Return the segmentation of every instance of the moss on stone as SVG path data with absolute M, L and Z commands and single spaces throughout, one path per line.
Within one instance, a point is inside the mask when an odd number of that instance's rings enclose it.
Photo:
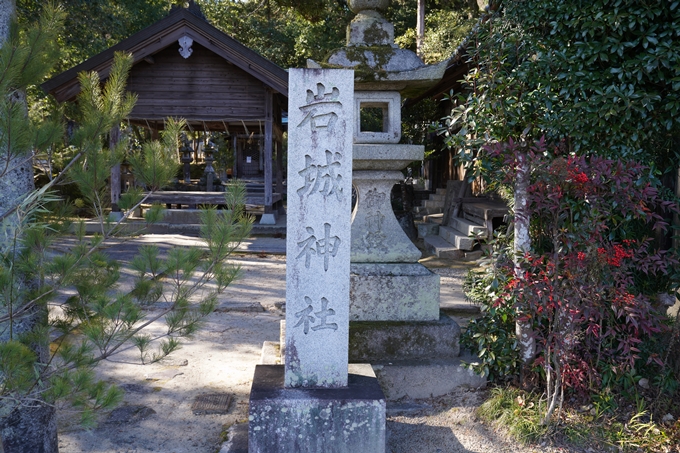
M 364 38 L 364 42 L 369 43 L 379 43 L 383 42 L 389 38 L 389 35 L 387 31 L 383 29 L 380 22 L 375 22 L 365 29 L 363 34 Z
M 381 45 L 377 46 L 348 46 L 332 51 L 321 65 L 322 67 L 326 68 L 349 69 L 340 65 L 327 63 L 328 59 L 333 55 L 340 52 L 344 52 L 347 59 L 351 62 L 356 64 L 350 68 L 355 70 L 355 80 L 358 82 L 369 82 L 382 80 L 387 78 L 388 72 L 382 68 L 388 64 L 395 53 L 395 49 L 389 45 Z M 373 56 L 374 65 L 369 64 L 369 58 L 367 54 Z

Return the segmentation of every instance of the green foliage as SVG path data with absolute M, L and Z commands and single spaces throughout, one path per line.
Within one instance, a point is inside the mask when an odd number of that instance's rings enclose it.
M 322 0 L 315 2 L 272 1 L 268 2 L 243 2 L 235 0 L 223 0 L 217 1 L 199 0 L 198 3 L 206 16 L 211 20 L 212 24 L 250 48 L 284 68 L 293 67 L 305 67 L 308 58 L 321 62 L 331 50 L 343 46 L 345 39 L 345 29 L 352 16 L 346 7 L 342 8 L 332 2 Z
M 166 123 L 164 131 L 162 133 L 161 142 L 154 141 L 145 143 L 142 147 L 141 152 L 132 154 L 128 156 L 128 161 L 132 166 L 134 175 L 136 180 L 145 185 L 148 190 L 158 190 L 169 183 L 177 172 L 180 166 L 177 156 L 177 152 L 180 133 L 185 126 L 185 122 L 169 119 Z
M 426 13 L 425 20 L 425 34 L 423 44 L 423 59 L 425 63 L 430 64 L 438 63 L 451 57 L 456 49 L 469 34 L 476 21 L 460 10 L 449 10 L 441 9 Z M 416 31 L 414 27 L 406 29 L 403 34 L 395 38 L 396 43 L 401 47 L 416 51 Z
M 566 409 L 560 428 L 563 438 L 557 437 L 555 432 L 540 423 L 546 404 L 544 399 L 535 394 L 522 391 L 512 387 L 503 388 L 497 387 L 492 389 L 490 396 L 479 408 L 476 414 L 483 420 L 508 431 L 516 439 L 524 444 L 537 443 L 549 443 L 554 440 L 563 442 L 565 438 L 572 444 L 598 451 L 630 451 L 655 453 L 660 452 L 672 452 L 677 443 L 677 429 L 672 426 L 665 426 L 652 419 L 642 403 L 627 415 L 616 417 L 605 413 L 597 403 L 580 407 L 576 409 Z M 609 401 L 608 408 L 616 404 Z
M 540 423 L 541 415 L 545 410 L 546 403 L 535 395 L 511 387 L 507 388 L 496 387 L 492 389 L 490 398 L 481 405 L 477 411 L 477 415 L 481 418 L 504 427 L 516 438 L 524 444 L 534 442 L 547 433 L 547 428 Z
M 24 155 L 33 149 L 41 149 L 56 140 L 62 130 L 59 124 L 44 121 L 36 122 L 26 116 L 25 91 L 34 80 L 38 80 L 45 76 L 50 67 L 49 60 L 54 58 L 57 48 L 55 43 L 65 16 L 62 10 L 46 4 L 49 15 L 42 17 L 31 28 L 20 33 L 14 23 L 7 41 L 0 48 L 0 92 L 7 94 L 0 99 L 0 151 L 3 163 L 0 167 L 0 177 L 8 170 L 9 162 L 13 159 Z
M 55 68 L 59 73 L 106 49 L 166 16 L 171 4 L 166 0 L 61 0 L 60 3 L 65 13 L 65 30 L 69 31 L 52 42 L 61 48 L 62 54 Z M 17 0 L 17 15 L 22 26 L 31 25 L 45 15 L 45 2 L 38 0 Z M 51 69 L 52 64 L 45 66 Z
M 11 389 L 15 393 L 23 392 L 28 390 L 32 384 L 35 375 L 34 370 L 34 366 L 36 359 L 36 355 L 30 348 L 18 341 L 9 341 L 4 343 L 0 343 L 0 391 L 3 393 Z
M 461 338 L 461 345 L 476 354 L 480 360 L 465 364 L 468 368 L 481 375 L 487 375 L 490 382 L 505 382 L 516 378 L 519 372 L 519 353 L 515 330 L 516 313 L 513 299 L 503 296 L 504 289 L 512 275 L 508 274 L 504 264 L 512 261 L 506 238 L 498 235 L 490 243 L 489 255 L 480 263 L 481 269 L 471 270 L 466 277 L 463 288 L 467 299 L 481 307 L 481 317 L 471 320 Z
M 463 160 L 471 161 L 482 143 L 488 140 L 504 141 L 523 134 L 534 139 L 545 136 L 548 143 L 562 142 L 568 152 L 638 160 L 664 171 L 677 160 L 673 146 L 680 134 L 680 8 L 677 2 L 647 2 L 635 0 L 597 0 L 586 4 L 576 0 L 562 0 L 553 2 L 505 0 L 499 13 L 479 28 L 475 47 L 468 49 L 477 65 L 466 79 L 471 93 L 452 114 L 442 132 L 451 146 L 461 147 Z M 476 168 L 478 175 L 483 167 L 479 164 Z
M 120 265 L 103 251 L 120 225 L 106 220 L 107 182 L 112 167 L 122 160 L 124 143 L 115 149 L 105 148 L 106 135 L 133 109 L 134 98 L 125 94 L 125 82 L 131 62 L 129 56 L 116 55 L 111 73 L 103 86 L 96 74 L 80 74 L 82 92 L 79 98 L 79 122 L 70 144 L 71 153 L 63 171 L 45 186 L 28 194 L 18 205 L 0 214 L 4 217 L 13 212 L 19 214 L 11 236 L 2 236 L 0 243 L 0 421 L 15 408 L 38 400 L 52 404 L 63 399 L 80 409 L 84 424 L 93 422 L 93 411 L 118 404 L 122 395 L 119 390 L 96 379 L 94 369 L 97 363 L 127 349 L 138 347 L 142 363 L 158 361 L 179 347 L 181 338 L 194 335 L 206 316 L 213 312 L 218 296 L 238 274 L 238 269 L 227 262 L 229 255 L 250 230 L 252 220 L 244 214 L 244 189 L 229 192 L 230 213 L 226 215 L 205 214 L 210 219 L 202 234 L 204 248 L 174 248 L 161 258 L 157 248 L 143 247 L 131 264 L 136 273 L 131 291 L 120 283 Z M 67 174 L 83 193 L 82 205 L 89 205 L 100 221 L 100 233 L 87 237 L 84 222 L 74 225 L 75 237 L 70 246 L 55 250 L 52 246 L 63 230 L 50 209 L 59 203 L 49 190 Z M 143 145 L 139 156 L 132 158 L 135 174 L 152 189 L 162 186 L 175 172 L 174 165 L 165 161 L 176 161 L 177 137 L 183 126 L 181 121 L 168 121 L 161 141 Z M 22 143 L 8 141 L 2 154 L 25 153 L 36 140 L 25 139 Z M 0 110 L 1 133 L 9 137 L 8 115 L 21 120 L 18 110 Z M 121 203 L 130 210 L 141 202 L 141 193 L 133 190 Z M 19 73 L 13 65 L 24 63 L 19 58 L 7 63 L 6 75 Z M 151 324 L 164 324 L 166 328 L 151 336 L 146 331 Z M 15 86 L 9 83 L 1 99 L 7 99 Z M 161 209 L 150 209 L 151 217 L 160 217 Z M 70 294 L 64 301 L 62 294 L 64 290 Z M 20 48 L 25 44 L 11 39 Z M 42 39 L 44 35 L 25 33 Z

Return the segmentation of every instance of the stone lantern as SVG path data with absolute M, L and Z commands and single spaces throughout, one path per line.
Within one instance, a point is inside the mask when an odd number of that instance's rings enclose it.
M 193 150 L 186 135 L 187 134 L 182 133 L 180 137 L 181 144 L 182 144 L 179 150 L 181 162 L 183 163 L 183 167 L 184 183 L 188 185 L 191 184 L 190 164 L 193 160 L 192 154 Z
M 214 168 L 211 164 L 215 161 L 214 154 L 218 149 L 212 140 L 208 140 L 203 149 L 204 159 L 206 166 L 202 177 L 199 184 L 206 187 L 206 191 L 210 192 L 213 191 L 216 184 L 221 185 L 221 181 L 216 176 Z
M 453 319 L 440 314 L 440 278 L 420 263 L 421 253 L 404 232 L 393 212 L 390 197 L 392 186 L 405 178 L 402 172 L 410 163 L 424 159 L 424 146 L 401 144 L 401 96 L 414 96 L 438 82 L 443 75 L 448 62 L 428 66 L 412 51 L 399 48 L 394 42 L 394 27 L 381 15 L 389 5 L 389 0 L 348 0 L 349 7 L 356 15 L 347 29 L 347 45 L 333 52 L 325 63 L 308 62 L 311 67 L 344 67 L 354 69 L 355 75 L 353 162 L 353 184 L 357 192 L 357 203 L 352 214 L 351 235 L 350 313 L 350 361 L 377 363 L 376 372 L 388 398 L 397 398 L 404 394 L 414 395 L 417 386 L 426 387 L 430 381 L 420 382 L 415 376 L 428 376 L 435 380 L 450 381 L 451 374 L 461 374 L 458 357 L 460 328 Z M 370 114 L 382 127 L 362 130 L 362 118 Z M 483 382 L 466 372 L 466 385 L 479 385 Z M 406 359 L 411 360 L 407 366 L 401 362 Z
M 394 26 L 381 15 L 389 5 L 389 0 L 349 0 L 349 7 L 356 15 L 347 30 L 347 45 L 333 52 L 327 61 L 328 65 L 352 68 L 355 72 L 355 115 L 353 157 L 353 184 L 357 192 L 357 203 L 352 217 L 351 236 L 351 270 L 352 274 L 351 319 L 355 321 L 434 321 L 439 319 L 439 277 L 418 263 L 421 253 L 404 232 L 393 212 L 390 197 L 392 187 L 405 178 L 401 171 L 414 161 L 423 160 L 424 146 L 399 144 L 401 137 L 401 93 L 414 93 L 433 85 L 442 77 L 447 62 L 429 67 L 412 51 L 399 48 L 394 42 Z M 362 118 L 369 114 L 382 120 L 382 127 L 369 130 L 362 130 Z

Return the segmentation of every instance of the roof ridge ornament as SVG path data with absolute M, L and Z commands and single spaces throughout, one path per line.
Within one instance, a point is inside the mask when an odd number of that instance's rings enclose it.
M 201 9 L 200 5 L 196 4 L 194 0 L 189 0 L 188 2 L 180 1 L 174 3 L 171 7 L 169 14 L 170 15 L 176 12 L 176 11 L 185 9 L 189 12 L 201 19 L 207 22 L 209 22 L 207 18 Z M 183 5 L 187 5 L 186 7 Z
M 200 18 L 206 21 L 208 20 L 202 11 L 202 10 L 198 4 L 196 4 L 194 0 L 189 0 L 187 10 L 191 13 Z
M 193 43 L 193 39 L 187 35 L 184 35 L 178 39 L 179 46 L 180 44 L 179 52 L 182 57 L 186 59 L 193 53 L 193 49 L 191 47 Z

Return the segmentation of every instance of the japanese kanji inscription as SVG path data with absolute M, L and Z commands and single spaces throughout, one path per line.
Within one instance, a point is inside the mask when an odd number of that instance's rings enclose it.
M 289 73 L 289 109 L 288 187 L 298 195 L 288 197 L 287 254 L 286 329 L 285 386 L 290 387 L 343 387 L 347 385 L 349 308 L 350 215 L 352 167 L 353 101 L 353 71 L 318 69 L 291 69 Z

